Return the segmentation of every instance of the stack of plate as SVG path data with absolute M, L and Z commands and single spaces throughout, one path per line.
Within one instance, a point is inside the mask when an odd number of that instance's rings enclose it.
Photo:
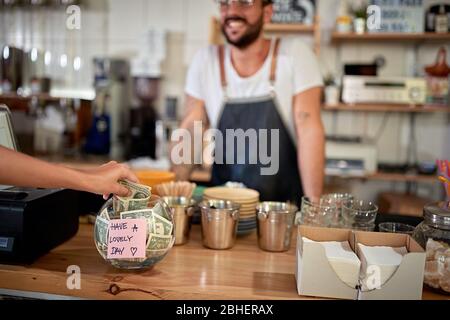
M 238 227 L 237 235 L 246 235 L 252 233 L 257 227 L 257 222 L 256 215 L 255 217 L 247 219 L 240 219 Z
M 241 205 L 240 214 L 240 219 L 238 227 L 238 235 L 248 234 L 255 230 L 257 226 L 256 213 L 256 208 L 259 202 L 259 193 L 256 191 L 251 189 L 235 188 L 219 187 L 214 188 L 205 189 L 203 199 L 206 200 L 224 200 L 231 201 L 237 203 Z

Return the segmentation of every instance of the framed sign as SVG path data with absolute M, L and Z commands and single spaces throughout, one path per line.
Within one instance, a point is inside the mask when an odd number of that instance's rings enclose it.
M 424 0 L 371 0 L 370 4 L 373 5 L 379 6 L 381 10 L 381 29 L 377 30 L 373 30 L 370 32 L 389 32 L 412 33 L 419 33 L 424 32 L 425 26 L 425 21 Z
M 315 0 L 274 0 L 273 2 L 274 12 L 272 22 L 277 23 L 298 23 L 307 25 L 311 25 L 314 23 L 315 9 Z

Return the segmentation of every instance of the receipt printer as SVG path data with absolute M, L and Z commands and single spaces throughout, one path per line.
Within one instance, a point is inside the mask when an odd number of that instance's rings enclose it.
M 77 192 L 70 190 L 51 190 L 12 188 L 0 191 L 0 264 L 30 264 L 38 258 L 71 238 L 77 233 L 79 224 L 79 216 L 77 204 L 78 198 Z

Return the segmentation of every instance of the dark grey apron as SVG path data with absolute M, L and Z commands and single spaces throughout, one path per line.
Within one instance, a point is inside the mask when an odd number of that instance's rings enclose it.
M 217 128 L 222 134 L 224 138 L 223 149 L 223 159 L 218 159 L 217 146 L 215 162 L 213 166 L 212 185 L 222 185 L 229 181 L 244 183 L 249 188 L 260 191 L 260 201 L 288 201 L 298 204 L 303 194 L 297 159 L 297 149 L 278 111 L 274 87 L 275 82 L 277 58 L 279 46 L 279 38 L 274 45 L 270 79 L 272 95 L 264 97 L 245 99 L 227 99 L 226 94 L 227 84 L 224 65 L 224 46 L 218 47 L 219 55 L 221 78 L 225 99 L 222 113 Z M 271 165 L 264 165 L 259 157 L 257 148 L 249 149 L 249 139 L 245 139 L 245 164 L 238 164 L 238 153 L 238 149 L 242 150 L 243 146 L 237 145 L 237 139 L 232 143 L 226 143 L 226 129 L 241 129 L 245 132 L 249 129 L 254 129 L 258 132 L 262 129 L 267 130 L 268 138 L 268 152 L 267 156 L 271 157 L 270 153 L 271 129 L 279 129 L 279 151 L 277 147 L 274 151 L 279 152 L 279 171 L 274 175 L 261 175 L 261 168 L 266 168 Z M 227 155 L 234 147 L 234 159 L 233 164 L 227 164 Z M 257 157 L 257 164 L 251 164 L 249 160 L 251 156 Z M 258 146 L 260 139 L 259 133 L 257 134 Z

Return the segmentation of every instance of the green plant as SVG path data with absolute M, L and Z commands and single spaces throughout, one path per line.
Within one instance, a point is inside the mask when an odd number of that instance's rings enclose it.
M 356 19 L 357 18 L 367 19 L 367 3 L 364 1 L 356 1 L 356 3 L 353 3 L 352 8 L 352 13 Z
M 332 86 L 336 85 L 336 81 L 334 76 L 330 73 L 328 73 L 324 78 L 324 85 L 327 86 L 325 87 Z
M 367 13 L 366 8 L 362 8 L 357 10 L 353 13 L 356 19 L 357 18 L 367 19 Z

